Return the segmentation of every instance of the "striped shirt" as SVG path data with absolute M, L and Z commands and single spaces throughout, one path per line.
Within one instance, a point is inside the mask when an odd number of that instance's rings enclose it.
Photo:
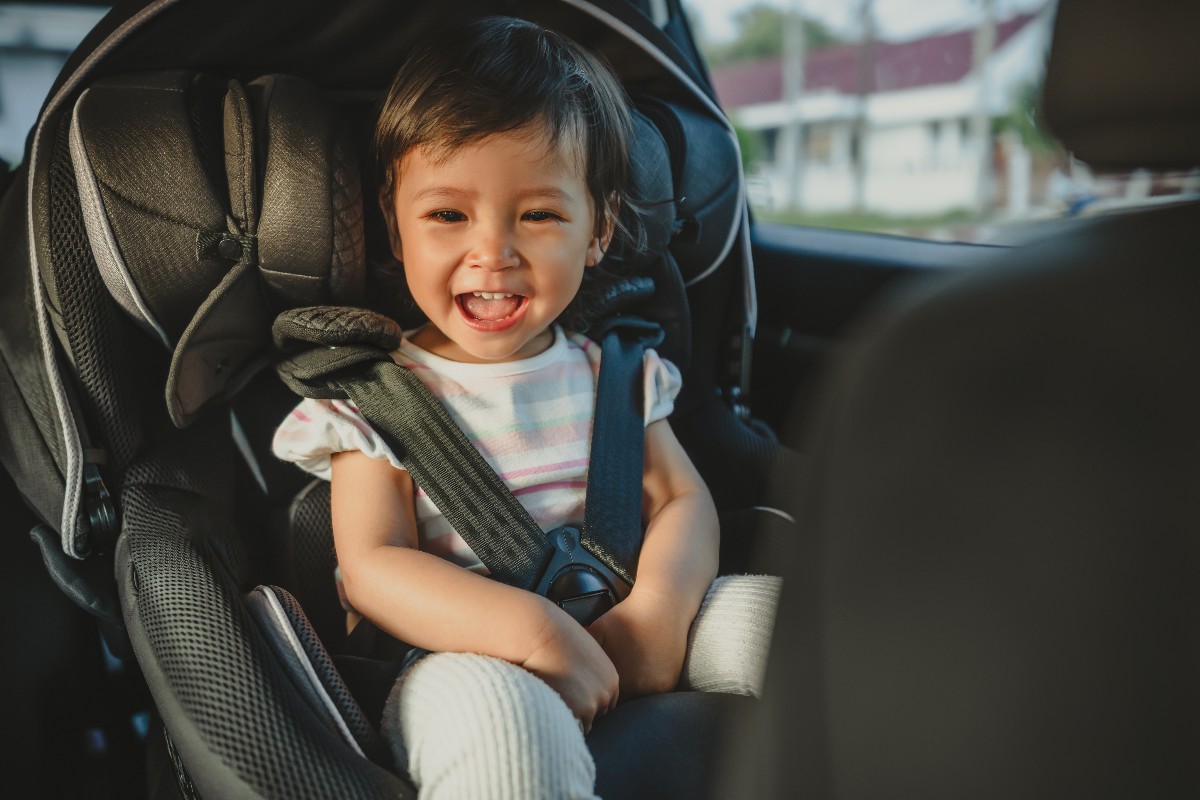
M 405 338 L 392 356 L 397 363 L 412 370 L 435 396 L 533 518 L 546 532 L 567 522 L 582 519 L 600 347 L 579 334 L 567 334 L 556 326 L 553 345 L 532 358 L 496 363 L 463 363 L 444 359 L 418 347 Z M 352 449 L 405 468 L 351 402 L 338 400 L 304 399 L 276 430 L 272 451 L 278 456 L 327 481 L 331 475 L 331 454 Z M 414 501 L 420 549 L 480 573 L 487 570 L 419 486 Z M 645 356 L 645 425 L 670 415 L 681 377 L 675 366 L 648 349 Z

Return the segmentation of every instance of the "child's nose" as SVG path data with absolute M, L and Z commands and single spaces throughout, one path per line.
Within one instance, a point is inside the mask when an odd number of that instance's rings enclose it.
M 520 262 L 519 255 L 508 232 L 499 228 L 488 230 L 481 230 L 479 237 L 468 258 L 471 266 L 494 271 L 509 269 L 517 266 Z

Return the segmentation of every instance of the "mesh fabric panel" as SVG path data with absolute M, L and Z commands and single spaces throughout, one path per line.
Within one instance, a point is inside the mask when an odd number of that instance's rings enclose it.
M 718 397 L 714 395 L 684 413 L 676 414 L 669 418 L 672 428 L 710 489 L 717 507 L 721 512 L 764 504 L 773 504 L 773 485 L 787 486 L 798 477 L 799 459 L 795 452 L 779 444 L 773 436 L 742 421 Z
M 65 463 L 62 435 L 58 428 L 58 416 L 43 363 L 29 260 L 30 256 L 24 203 L 27 185 L 21 180 L 14 184 L 0 202 L 0 240 L 6 244 L 0 254 L 0 272 L 4 276 L 0 288 L 0 352 L 7 375 L 0 379 L 7 383 L 11 378 L 12 394 L 3 411 L 4 424 L 15 452 L 6 463 L 27 496 L 38 494 L 35 503 L 45 518 L 61 519 L 61 507 L 53 514 L 47 510 L 62 503 L 62 480 L 60 474 L 47 475 L 48 470 L 34 479 L 21 475 L 23 459 L 36 451 L 35 440 L 40 440 L 49 451 L 55 469 L 60 470 Z M 27 415 L 19 407 L 18 394 L 27 406 Z M 35 491 L 30 488 L 35 480 L 41 487 Z
M 145 486 L 126 488 L 124 543 L 128 550 L 135 596 L 124 598 L 143 630 L 156 669 L 146 670 L 169 729 L 194 727 L 210 756 L 215 756 L 222 769 L 205 773 L 206 760 L 187 748 L 184 735 L 175 737 L 193 778 L 204 793 L 223 797 L 229 769 L 263 796 L 285 798 L 378 797 L 403 795 L 403 785 L 393 776 L 360 757 L 317 722 L 268 653 L 267 647 L 242 605 L 240 594 L 208 539 L 214 519 L 202 499 L 178 491 Z M 160 695 L 164 691 L 182 707 L 182 719 L 170 714 L 172 705 Z M 160 669 L 164 685 L 156 685 L 153 674 Z
M 336 652 L 345 638 L 345 613 L 341 607 L 333 575 L 336 564 L 332 534 L 329 482 L 315 479 L 297 498 L 291 509 L 288 539 L 288 567 L 286 572 L 293 583 L 289 589 L 305 610 L 314 628 L 326 646 Z
M 145 370 L 149 362 L 137 345 L 132 324 L 121 316 L 103 284 L 92 256 L 78 202 L 78 195 L 68 147 L 68 124 L 65 118 L 59 127 L 50 168 L 50 255 L 56 283 L 62 322 L 83 396 L 85 413 L 98 441 L 92 443 L 107 450 L 110 468 L 106 473 L 119 479 L 120 472 L 130 461 L 140 440 L 143 406 L 139 399 L 149 394 L 132 391 L 146 377 Z

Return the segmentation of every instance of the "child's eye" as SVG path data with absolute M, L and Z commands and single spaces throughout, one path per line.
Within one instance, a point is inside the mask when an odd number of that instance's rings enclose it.
M 453 210 L 439 210 L 428 215 L 430 219 L 445 223 L 452 223 L 461 222 L 466 220 L 466 216 L 461 212 Z
M 527 212 L 523 215 L 523 219 L 534 222 L 542 222 L 556 220 L 562 220 L 562 216 L 550 211 L 531 211 Z

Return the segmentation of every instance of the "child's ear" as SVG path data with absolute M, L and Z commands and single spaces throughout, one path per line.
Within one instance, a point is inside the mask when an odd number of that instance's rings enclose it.
M 396 260 L 403 264 L 402 245 L 395 216 L 395 209 L 389 201 L 389 197 L 385 189 L 381 187 L 378 194 L 378 201 L 385 223 L 391 250 Z
M 585 264 L 590 267 L 598 263 L 602 259 L 610 244 L 615 231 L 617 213 L 619 209 L 619 202 L 614 195 L 609 198 L 602 220 L 599 222 L 597 234 L 590 243 Z

